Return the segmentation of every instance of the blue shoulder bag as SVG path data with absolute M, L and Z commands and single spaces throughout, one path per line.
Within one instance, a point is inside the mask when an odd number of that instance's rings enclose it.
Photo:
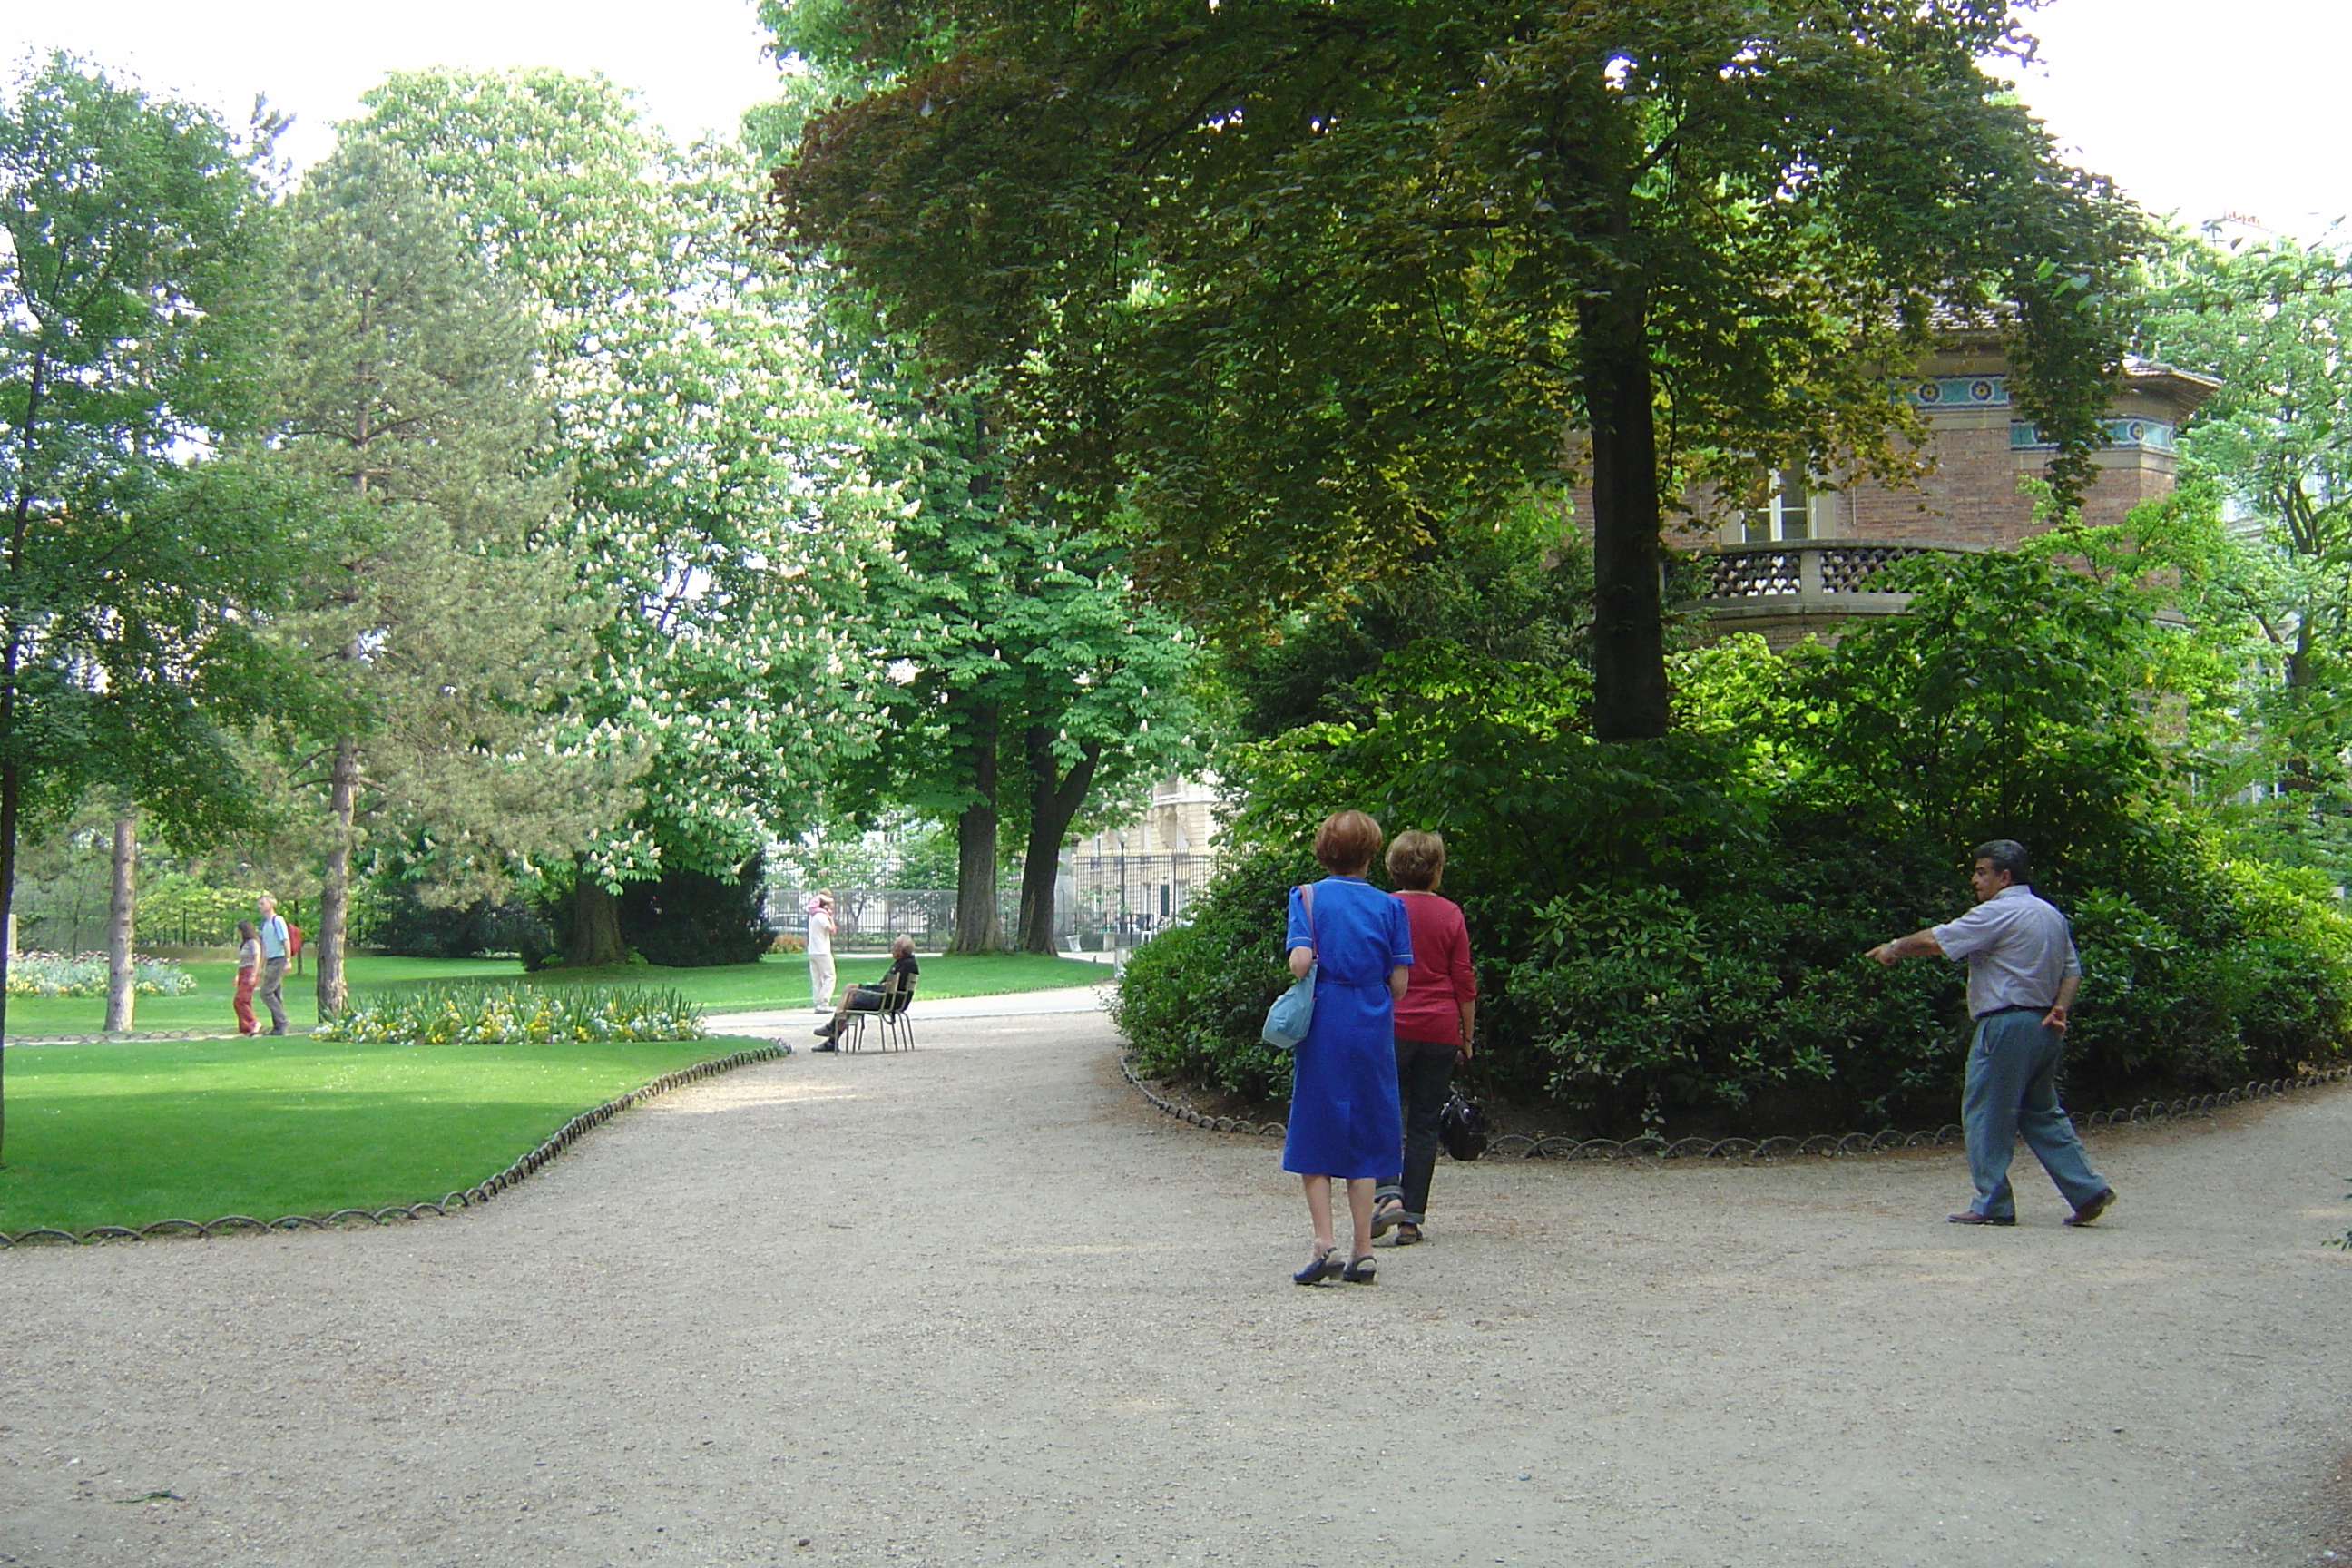
M 1291 1050 L 1309 1033 L 1314 1009 L 1314 994 L 1318 964 L 1311 962 L 1307 973 L 1270 1005 L 1261 1036 L 1266 1044 L 1282 1050 Z M 1311 950 L 1315 946 L 1311 884 L 1298 889 L 1309 927 Z

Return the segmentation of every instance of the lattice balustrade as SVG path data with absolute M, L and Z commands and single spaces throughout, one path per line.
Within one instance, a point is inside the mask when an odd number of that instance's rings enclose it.
M 1797 595 L 1802 585 L 1800 552 L 1790 551 L 1742 552 L 1710 554 L 1702 558 L 1707 575 L 1707 597 L 1714 599 L 1737 599 Z
M 1916 547 L 1873 545 L 1825 545 L 1820 552 L 1821 589 L 1827 594 L 1891 591 L 1869 582 L 1870 578 L 1884 567 L 1899 560 L 1927 552 Z

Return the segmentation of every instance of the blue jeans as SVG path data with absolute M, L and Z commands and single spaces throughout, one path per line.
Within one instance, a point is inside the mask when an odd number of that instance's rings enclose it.
M 1969 1166 L 1976 1191 L 1975 1211 L 1990 1218 L 2014 1218 L 2015 1202 L 2008 1173 L 2020 1133 L 2067 1201 L 2078 1210 L 2107 1189 L 2107 1183 L 2093 1169 L 2072 1122 L 2060 1105 L 2054 1080 L 2063 1044 L 2062 1033 L 2041 1025 L 2042 1009 L 2000 1011 L 1979 1017 L 1967 1066 L 1962 1111 Z

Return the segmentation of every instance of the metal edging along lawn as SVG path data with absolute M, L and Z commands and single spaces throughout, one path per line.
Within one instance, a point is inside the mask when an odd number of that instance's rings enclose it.
M 1692 1137 L 1670 1141 L 1652 1136 L 1626 1140 L 1584 1139 L 1551 1134 L 1507 1134 L 1494 1138 L 1486 1152 L 1506 1157 L 1580 1159 L 1752 1159 L 1793 1155 L 1834 1156 L 1955 1144 L 1965 1141 L 1962 1128 L 1948 1124 L 1936 1130 L 1908 1132 L 1889 1129 L 1874 1133 L 1712 1140 Z M 2221 1092 L 2094 1112 L 2074 1119 L 2078 1126 L 2090 1130 L 2164 1121 L 2352 1079 L 2352 1066 L 2294 1077 L 2252 1083 Z M 1287 1129 L 1283 1121 L 1255 1122 L 1232 1117 L 1213 1116 L 1159 1093 L 1137 1076 L 1131 1052 L 1120 1057 L 1121 1074 L 1153 1107 L 1167 1115 L 1210 1131 L 1255 1136 L 1283 1136 Z
M 746 1066 L 791 1056 L 793 1047 L 781 1044 L 757 1047 L 673 1070 L 571 1119 L 552 1135 L 503 1170 L 467 1190 L 448 1193 L 439 1201 L 372 1210 L 350 1207 L 323 1215 L 290 1215 L 265 1223 L 247 1215 L 233 1215 L 201 1223 L 173 1217 L 140 1226 L 103 1226 L 78 1232 L 43 1226 L 13 1235 L 0 1232 L 0 1248 L 39 1244 L 69 1244 L 194 1236 L 207 1238 L 220 1235 L 320 1229 L 362 1220 L 379 1225 L 446 1215 L 453 1209 L 477 1206 L 530 1177 L 589 1131 L 625 1110 L 665 1092 Z

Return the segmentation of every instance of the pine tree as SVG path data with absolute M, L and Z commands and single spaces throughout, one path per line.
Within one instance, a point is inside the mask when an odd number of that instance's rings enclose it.
M 338 489 L 356 516 L 352 547 L 312 581 L 302 612 L 282 623 L 344 692 L 339 721 L 320 733 L 328 821 L 317 947 L 320 1014 L 339 1013 L 346 1000 L 342 963 L 353 861 L 365 822 L 384 821 L 423 847 L 447 897 L 475 897 L 515 858 L 559 858 L 628 805 L 626 765 L 562 744 L 565 700 L 583 677 L 601 609 L 579 594 L 572 563 L 548 542 L 564 494 L 562 476 L 546 471 L 549 415 L 534 383 L 537 329 L 521 297 L 486 268 L 454 212 L 402 153 L 364 137 L 350 140 L 310 174 L 289 205 L 284 273 L 287 304 L 280 461 Z

